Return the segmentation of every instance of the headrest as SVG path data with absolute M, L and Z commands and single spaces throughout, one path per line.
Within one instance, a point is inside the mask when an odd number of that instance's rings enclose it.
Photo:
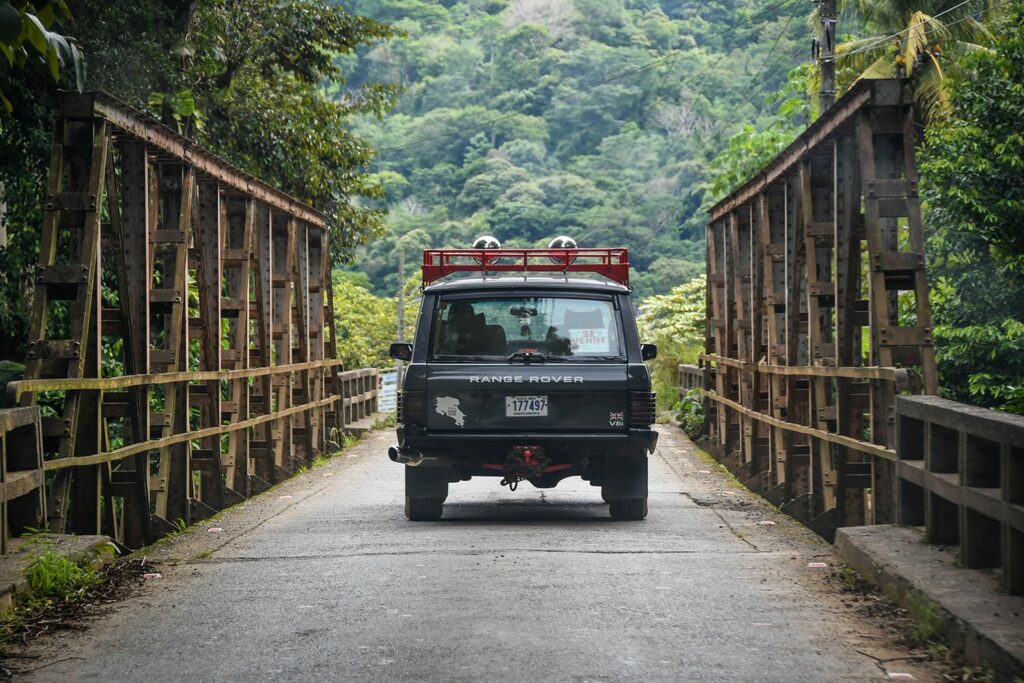
M 451 320 L 468 318 L 472 318 L 475 314 L 472 304 L 466 301 L 456 301 L 452 306 L 447 319 Z

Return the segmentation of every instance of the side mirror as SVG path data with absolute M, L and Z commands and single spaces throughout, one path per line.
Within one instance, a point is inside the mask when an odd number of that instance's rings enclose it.
M 396 360 L 405 361 L 411 361 L 413 350 L 412 344 L 403 342 L 395 342 L 390 345 L 390 357 Z
M 646 343 L 640 345 L 641 355 L 642 360 L 654 360 L 657 356 L 657 345 Z

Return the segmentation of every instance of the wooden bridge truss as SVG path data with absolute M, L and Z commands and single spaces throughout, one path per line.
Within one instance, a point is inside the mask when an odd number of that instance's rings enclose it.
M 914 145 L 914 109 L 906 82 L 898 80 L 861 81 L 759 174 L 714 207 L 707 230 L 708 295 L 707 338 L 701 381 L 708 404 L 707 434 L 733 469 L 751 486 L 827 535 L 838 525 L 893 521 L 896 507 L 893 461 L 896 443 L 896 396 L 901 393 L 937 393 Z
M 151 119 L 102 94 L 66 95 L 56 121 L 24 380 L 7 387 L 18 405 L 41 405 L 43 468 L 50 474 L 45 493 L 46 519 L 50 532 L 107 533 L 135 548 L 172 529 L 177 521 L 194 522 L 266 488 L 312 460 L 348 415 L 371 413 L 376 400 L 376 371 L 344 372 L 336 359 L 328 235 L 323 214 L 250 176 Z

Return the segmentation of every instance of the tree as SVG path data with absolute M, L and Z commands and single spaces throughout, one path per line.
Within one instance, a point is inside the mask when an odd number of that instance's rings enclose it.
M 991 35 L 981 19 L 999 3 L 987 0 L 984 7 L 954 0 L 841 0 L 839 6 L 844 22 L 862 25 L 871 35 L 839 43 L 836 48 L 839 85 L 847 87 L 860 78 L 892 78 L 906 76 L 911 78 L 917 99 L 927 119 L 947 114 L 949 110 L 949 97 L 945 82 L 945 70 L 956 63 L 959 57 L 991 45 Z M 815 93 L 819 86 L 818 75 L 815 71 L 808 83 L 808 92 Z
M 548 34 L 557 40 L 573 38 L 576 34 L 576 26 L 579 21 L 579 16 L 572 0 L 512 0 L 504 13 L 504 23 L 507 28 L 513 29 L 525 24 L 529 24 L 543 27 Z
M 371 367 L 386 368 L 392 366 L 393 362 L 388 355 L 389 344 L 396 338 L 396 318 L 397 304 L 395 299 L 375 296 L 363 287 L 356 284 L 340 271 L 335 271 L 333 279 L 334 310 L 337 339 L 338 358 L 344 361 L 344 368 L 349 369 Z
M 789 71 L 786 86 L 768 100 L 778 106 L 778 113 L 761 120 L 755 124 L 746 124 L 729 139 L 726 149 L 713 159 L 710 168 L 711 183 L 710 192 L 705 195 L 705 207 L 709 207 L 738 187 L 790 144 L 804 128 L 805 121 L 809 116 L 809 101 L 801 95 L 801 84 L 806 81 L 808 70 L 804 65 Z
M 929 264 L 933 282 L 931 295 L 941 387 L 951 398 L 1024 413 L 1024 262 L 1024 134 L 1020 125 L 1024 117 L 1024 9 L 1017 5 L 996 27 L 995 50 L 977 52 L 961 60 L 962 73 L 951 79 L 949 117 L 926 130 L 926 143 L 921 168 L 923 194 L 927 209 Z
M 652 378 L 658 397 L 659 406 L 664 409 L 672 408 L 678 401 L 678 386 L 677 367 L 679 363 L 695 363 L 703 348 L 706 313 L 705 306 L 705 278 L 701 275 L 681 285 L 673 287 L 669 294 L 648 297 L 641 305 L 637 322 L 641 337 L 644 342 L 658 344 L 658 357 L 651 365 Z
M 330 217 L 333 253 L 337 262 L 349 258 L 355 246 L 382 230 L 382 212 L 360 205 L 356 198 L 381 196 L 377 188 L 363 179 L 372 154 L 368 145 L 349 131 L 349 118 L 357 114 L 383 115 L 397 91 L 393 86 L 367 85 L 337 101 L 328 101 L 319 90 L 323 81 L 345 82 L 333 59 L 333 54 L 354 52 L 360 46 L 393 36 L 391 28 L 318 0 L 249 0 L 245 12 L 239 12 L 235 0 L 208 0 L 196 7 L 183 48 L 186 57 L 180 85 L 194 96 L 196 110 L 206 122 L 197 132 L 200 140 L 225 154 L 244 168 L 321 209 Z
M 413 222 L 427 234 L 432 247 L 465 246 L 482 231 L 494 232 L 506 245 L 535 246 L 560 233 L 572 234 L 585 246 L 629 246 L 637 296 L 668 293 L 671 287 L 703 271 L 704 202 L 708 197 L 710 161 L 725 148 L 741 119 L 756 120 L 755 131 L 785 132 L 774 112 L 780 101 L 755 97 L 760 88 L 770 92 L 785 81 L 786 58 L 803 38 L 798 22 L 785 15 L 765 22 L 764 10 L 746 0 L 712 0 L 700 4 L 663 0 L 560 0 L 551 3 L 528 0 L 434 0 L 447 9 L 447 22 L 429 27 L 421 21 L 397 23 L 407 34 L 348 59 L 352 85 L 393 79 L 407 88 L 394 112 L 382 118 L 360 117 L 357 132 L 382 152 L 373 170 L 399 173 L 410 182 L 405 198 L 387 198 L 392 210 L 385 239 L 360 248 L 359 268 L 370 274 L 375 292 L 393 292 L 396 264 L 393 236 L 408 233 Z M 409 0 L 361 1 L 354 8 L 378 19 L 394 19 L 393 7 Z M 499 159 L 516 169 L 498 176 Z M 419 208 L 415 216 L 403 206 L 411 197 Z M 803 104 L 804 81 L 793 98 Z M 780 133 L 771 148 L 785 142 Z
M 44 67 L 53 83 L 60 82 L 62 67 L 72 67 L 74 84 L 80 89 L 85 79 L 85 62 L 80 50 L 73 40 L 55 30 L 71 19 L 71 13 L 65 0 L 39 0 L 31 3 L 26 0 L 0 0 L 0 105 L 9 115 L 14 109 L 8 97 L 16 74 L 34 63 Z
M 75 65 L 76 43 L 91 59 L 85 87 L 107 90 L 130 105 L 150 111 L 248 171 L 317 206 L 329 215 L 335 259 L 340 261 L 383 227 L 383 187 L 366 176 L 372 152 L 368 144 L 350 131 L 355 116 L 381 116 L 388 107 L 398 88 L 367 83 L 337 91 L 337 101 L 325 98 L 325 82 L 345 83 L 336 54 L 353 55 L 357 49 L 394 35 L 389 27 L 350 13 L 326 0 L 120 0 L 98 3 L 81 0 L 0 0 L 0 92 L 13 106 L 13 115 L 0 114 L 0 186 L 6 206 L 7 246 L 0 249 L 0 353 L 23 358 L 23 333 L 31 292 L 31 269 L 36 260 L 52 127 L 49 120 L 57 102 L 51 82 L 53 63 Z M 70 84 L 82 70 L 68 68 L 62 84 Z M 77 20 L 61 26 L 70 12 Z M 19 33 L 14 37 L 16 13 Z

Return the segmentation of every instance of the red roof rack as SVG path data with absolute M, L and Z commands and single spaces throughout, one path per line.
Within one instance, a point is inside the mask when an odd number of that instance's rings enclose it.
M 506 249 L 437 249 L 425 250 L 423 255 L 422 282 L 426 286 L 450 274 L 464 272 L 491 273 L 495 272 L 518 273 L 548 272 L 569 273 L 595 273 L 629 287 L 629 271 L 628 250 L 624 248 L 529 249 Z

